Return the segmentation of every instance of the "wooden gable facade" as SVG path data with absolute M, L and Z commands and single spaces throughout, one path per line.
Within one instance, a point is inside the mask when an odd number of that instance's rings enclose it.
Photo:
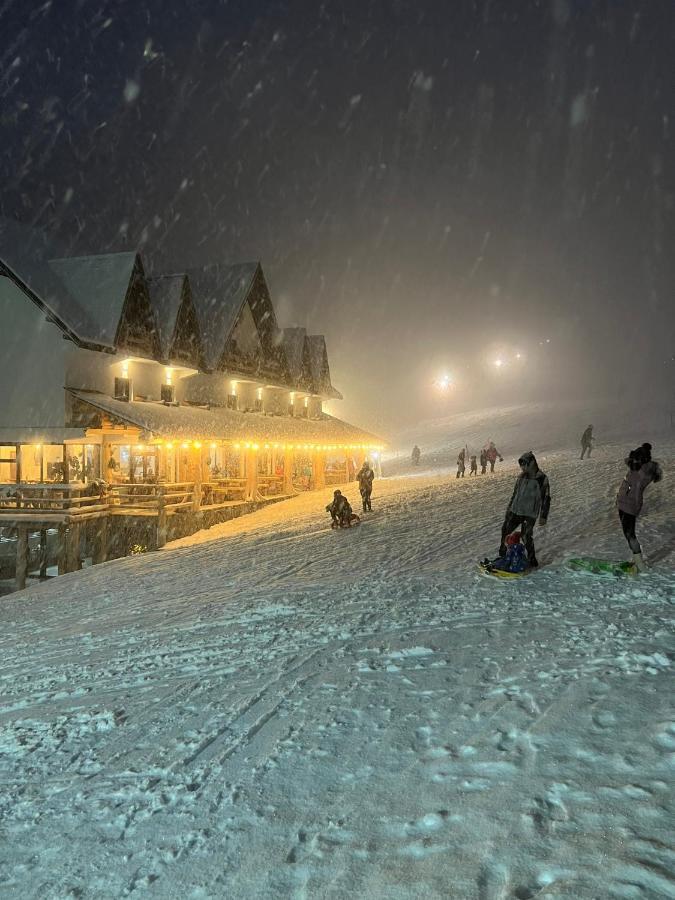
M 285 373 L 282 355 L 278 340 L 279 330 L 269 291 L 261 266 L 258 264 L 249 288 L 229 334 L 218 367 L 220 371 L 231 371 L 277 382 L 283 380 Z
M 118 350 L 151 359 L 161 359 L 161 349 L 158 331 L 150 298 L 148 285 L 140 257 L 137 253 L 134 263 L 115 336 L 115 345 Z

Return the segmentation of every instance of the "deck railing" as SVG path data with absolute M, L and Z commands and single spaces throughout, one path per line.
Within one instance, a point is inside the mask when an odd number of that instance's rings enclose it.
M 245 478 L 228 478 L 205 482 L 177 482 L 118 484 L 101 487 L 95 484 L 0 484 L 0 513 L 28 518 L 41 514 L 48 519 L 66 516 L 73 518 L 108 512 L 118 515 L 130 514 L 155 515 L 161 512 L 170 515 L 183 511 L 215 510 L 247 499 L 247 483 Z M 260 478 L 259 491 L 265 497 L 282 492 L 283 480 L 274 476 Z

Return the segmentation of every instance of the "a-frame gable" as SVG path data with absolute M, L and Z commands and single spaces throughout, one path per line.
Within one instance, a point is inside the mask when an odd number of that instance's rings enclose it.
M 161 359 L 161 350 L 158 331 L 150 298 L 148 286 L 140 257 L 137 253 L 116 332 L 115 343 L 116 349 L 155 359 Z
M 180 307 L 177 315 L 174 334 L 169 354 L 171 362 L 178 362 L 194 368 L 199 368 L 201 363 L 200 354 L 201 344 L 198 318 L 192 297 L 188 279 L 184 278 L 183 283 Z
M 279 339 L 279 330 L 269 291 L 260 264 L 257 264 L 254 276 L 231 330 L 219 365 L 219 369 L 242 370 L 255 375 L 278 379 L 283 371 L 283 362 Z

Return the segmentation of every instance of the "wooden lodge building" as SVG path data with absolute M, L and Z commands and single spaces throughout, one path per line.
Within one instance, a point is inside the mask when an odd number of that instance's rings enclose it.
M 364 457 L 378 458 L 381 439 L 322 411 L 323 401 L 342 398 L 332 384 L 324 336 L 279 326 L 261 265 L 257 262 L 234 265 L 212 264 L 178 273 L 148 274 L 141 253 L 128 252 L 79 257 L 61 256 L 42 235 L 0 219 L 0 321 L 4 326 L 0 364 L 0 569 L 13 567 L 17 587 L 24 587 L 28 571 L 73 571 L 88 557 L 95 562 L 128 554 L 133 547 L 149 548 L 295 493 L 349 481 Z

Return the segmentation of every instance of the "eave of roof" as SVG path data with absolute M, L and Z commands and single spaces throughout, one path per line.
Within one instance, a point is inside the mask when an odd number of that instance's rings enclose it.
M 383 447 L 385 442 L 375 435 L 334 417 L 323 414 L 319 419 L 309 419 L 281 416 L 271 416 L 258 413 L 247 413 L 222 407 L 209 409 L 184 405 L 168 406 L 159 402 L 121 401 L 95 391 L 68 389 L 75 398 L 118 420 L 137 427 L 156 437 L 187 440 L 280 441 L 366 445 L 373 447 Z

